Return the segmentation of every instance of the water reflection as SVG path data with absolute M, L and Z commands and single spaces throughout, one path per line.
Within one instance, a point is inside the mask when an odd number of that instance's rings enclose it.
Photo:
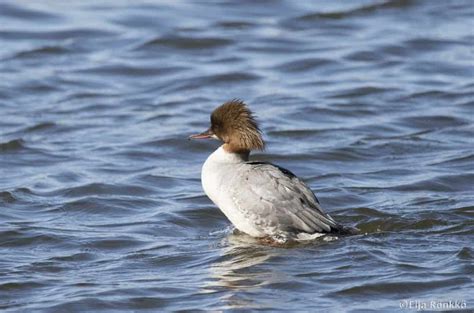
M 262 287 L 270 284 L 282 282 L 287 280 L 286 274 L 278 271 L 275 267 L 267 266 L 271 260 L 283 253 L 281 249 L 259 245 L 254 239 L 242 234 L 232 234 L 227 237 L 221 250 L 221 255 L 219 259 L 210 266 L 210 279 L 207 284 L 203 288 L 203 292 L 208 293 L 214 293 L 218 292 L 223 294 L 219 298 L 226 309 L 249 308 L 267 308 L 272 307 L 271 303 L 264 303 L 251 295 L 255 293 Z

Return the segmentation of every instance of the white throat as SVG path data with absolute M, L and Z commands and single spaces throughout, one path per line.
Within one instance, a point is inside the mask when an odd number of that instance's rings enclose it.
M 224 145 L 222 145 L 217 149 L 210 155 L 206 161 L 206 163 L 209 161 L 223 163 L 238 163 L 247 162 L 249 159 L 249 152 L 245 152 L 239 153 L 226 151 L 226 149 L 224 149 Z

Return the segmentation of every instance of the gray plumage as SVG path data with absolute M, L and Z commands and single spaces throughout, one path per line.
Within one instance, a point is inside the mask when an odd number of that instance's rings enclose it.
M 259 226 L 265 229 L 275 229 L 275 232 L 282 231 L 290 233 L 325 233 L 341 231 L 342 227 L 327 214 L 323 212 L 318 200 L 305 183 L 288 170 L 266 162 L 245 162 L 237 175 L 232 178 L 232 184 L 240 187 L 233 189 L 232 199 L 240 199 L 245 196 L 245 206 L 238 206 L 244 213 Z

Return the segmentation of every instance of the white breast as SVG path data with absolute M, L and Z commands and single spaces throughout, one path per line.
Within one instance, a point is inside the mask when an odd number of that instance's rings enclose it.
M 202 168 L 201 180 L 203 188 L 206 194 L 219 208 L 234 225 L 239 230 L 252 236 L 259 237 L 265 236 L 262 232 L 256 228 L 252 220 L 245 213 L 245 208 L 239 207 L 242 203 L 241 199 L 237 199 L 234 191 L 239 189 L 240 180 L 235 178 L 243 167 L 246 160 L 245 157 L 238 154 L 226 152 L 222 146 L 208 157 Z M 243 197 L 246 195 L 239 195 Z

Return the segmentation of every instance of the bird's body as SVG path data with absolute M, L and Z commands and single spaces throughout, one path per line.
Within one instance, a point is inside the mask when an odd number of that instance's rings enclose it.
M 247 107 L 241 101 L 231 101 L 216 109 L 211 116 L 212 127 L 207 131 L 191 138 L 207 138 L 211 137 L 221 139 L 225 143 L 208 157 L 202 168 L 201 180 L 205 193 L 219 208 L 238 230 L 254 237 L 261 238 L 275 238 L 294 239 L 300 238 L 302 234 L 311 235 L 327 233 L 344 233 L 348 230 L 323 211 L 316 196 L 306 184 L 292 173 L 285 169 L 267 162 L 252 162 L 248 160 L 250 151 L 256 148 L 262 149 L 264 144 L 257 125 Z
M 291 238 L 296 236 L 300 233 L 314 234 L 338 231 L 341 227 L 328 215 L 323 213 L 317 199 L 307 185 L 289 171 L 269 163 L 261 162 L 249 162 L 245 154 L 226 152 L 223 147 L 219 147 L 215 152 L 211 154 L 203 165 L 201 177 L 203 188 L 206 194 L 221 210 L 237 229 L 253 237 Z

